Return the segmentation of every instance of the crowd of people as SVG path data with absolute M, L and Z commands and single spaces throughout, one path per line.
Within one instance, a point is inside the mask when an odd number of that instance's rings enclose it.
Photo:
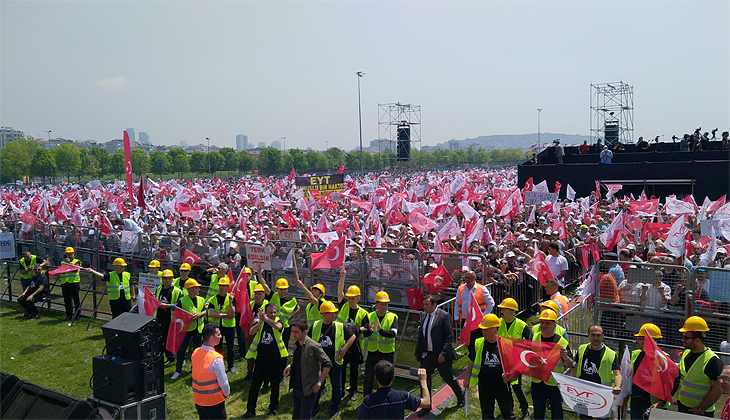
M 730 218 L 730 207 L 724 197 L 697 205 L 693 197 L 667 197 L 664 206 L 646 195 L 617 197 L 617 190 L 597 191 L 586 197 L 533 204 L 526 203 L 526 191 L 550 192 L 546 182 L 516 186 L 516 170 L 512 169 L 347 175 L 341 192 L 330 193 L 306 192 L 295 187 L 292 176 L 279 178 L 148 181 L 130 191 L 124 183 L 39 185 L 1 189 L 0 213 L 4 231 L 15 231 L 20 242 L 41 234 L 63 248 L 62 258 L 25 252 L 19 261 L 22 292 L 18 301 L 26 308 L 28 318 L 39 317 L 35 305 L 51 288 L 43 268 L 62 264 L 87 265 L 82 270 L 105 282 L 113 316 L 131 310 L 135 296 L 132 273 L 147 269 L 162 280 L 154 295 L 164 304 L 156 312 L 166 333 L 172 311 L 177 305 L 196 317 L 176 355 L 167 353 L 167 361 L 177 365 L 171 380 L 181 377 L 188 351 L 194 348 L 192 369 L 196 406 L 221 406 L 230 391 L 225 374 L 237 375 L 235 361 L 246 359 L 246 378 L 251 380 L 246 418 L 255 415 L 258 394 L 270 390 L 269 414 L 278 413 L 278 385 L 286 375 L 292 378 L 295 418 L 307 418 L 317 413 L 325 379 L 333 386 L 329 415 L 337 416 L 342 398 L 356 398 L 360 366 L 365 370 L 362 418 L 388 418 L 400 408 L 419 409 L 424 416 L 430 409 L 431 375 L 437 368 L 457 397 L 457 405 L 464 405 L 464 393 L 452 373 L 454 327 L 462 327 L 473 295 L 484 318 L 470 338 L 473 385 L 501 380 L 505 387 L 479 387 L 482 417 L 490 418 L 496 400 L 505 419 L 511 411 L 512 391 L 516 394 L 523 417 L 528 409 L 519 378 L 501 378 L 493 351 L 496 334 L 509 334 L 525 339 L 552 340 L 564 347 L 563 368 L 582 360 L 605 363 L 582 346 L 575 355 L 566 343 L 560 318 L 572 305 L 563 294 L 572 273 L 591 272 L 591 263 L 603 258 L 616 259 L 600 277 L 586 276 L 579 292 L 644 312 L 665 334 L 666 344 L 678 344 L 680 323 L 670 324 L 662 312 L 686 304 L 688 287 L 694 289 L 693 299 L 727 312 L 727 291 L 717 291 L 723 280 L 709 274 L 729 265 L 730 227 L 721 221 Z M 321 284 L 306 285 L 295 276 L 301 302 L 289 292 L 289 280 L 249 269 L 244 243 L 268 246 L 273 257 L 283 261 L 289 256 L 279 240 L 280 227 L 298 229 L 302 243 L 331 243 L 344 235 L 348 248 L 347 260 L 384 258 L 379 250 L 400 250 L 401 264 L 414 263 L 418 274 L 436 271 L 450 252 L 462 256 L 460 267 L 450 269 L 456 283 L 443 293 L 455 293 L 457 302 L 453 315 L 436 309 L 439 295 L 425 296 L 415 358 L 424 369 L 421 400 L 390 389 L 399 322 L 386 291 L 361 291 L 357 285 L 347 286 L 347 263 L 340 271 L 336 297 Z M 254 323 L 244 332 L 230 292 L 233 281 L 228 272 L 246 271 Z M 561 418 L 553 383 L 532 382 L 534 416 L 542 418 L 548 405 L 554 418 Z M 79 271 L 59 277 L 68 319 L 79 315 Z M 626 316 L 604 313 L 600 321 L 609 336 L 626 327 Z M 74 248 L 103 248 L 99 261 L 80 262 Z M 539 325 L 530 329 L 514 314 L 534 309 L 539 313 Z M 668 238 L 671 229 L 681 229 L 687 240 L 680 253 Z M 293 252 L 294 268 L 312 266 L 308 253 Z M 593 343 L 593 334 L 604 336 L 600 324 L 588 332 L 591 351 L 604 348 Z M 201 418 L 221 418 L 221 411 L 199 408 Z M 691 339 L 704 344 L 710 336 L 700 328 Z M 652 272 L 651 281 L 642 281 L 631 268 Z M 721 372 L 709 370 L 713 394 Z M 373 312 L 360 305 L 360 298 L 376 302 Z M 709 410 L 711 405 L 690 402 L 684 406 Z M 712 224 L 712 233 L 705 232 L 705 219 Z M 221 388 L 206 388 L 214 378 Z M 139 265 L 130 270 L 127 256 Z M 289 355 L 291 337 L 294 342 L 294 356 Z M 380 387 L 374 394 L 374 379 Z

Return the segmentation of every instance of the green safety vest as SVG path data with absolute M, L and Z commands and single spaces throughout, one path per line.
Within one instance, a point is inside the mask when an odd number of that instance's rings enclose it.
M 562 358 L 560 358 L 558 363 L 553 371 L 553 372 L 562 373 L 565 371 L 565 367 Z M 558 344 L 567 349 L 569 343 L 562 335 L 558 335 L 559 339 Z M 548 385 L 555 386 L 557 387 L 557 383 L 555 379 L 551 376 L 549 380 L 545 383 Z M 541 333 L 538 329 L 537 333 L 533 335 L 533 341 L 541 341 Z M 533 383 L 539 383 L 544 381 L 533 378 Z M 555 334 L 557 335 L 557 331 Z
M 220 327 L 232 328 L 235 327 L 235 314 L 233 318 L 224 318 L 218 319 Z M 227 313 L 231 302 L 230 296 L 227 292 L 221 313 Z M 217 295 L 207 299 L 208 304 L 211 305 L 217 309 L 218 305 Z
M 180 281 L 181 277 L 178 277 L 173 280 L 173 286 L 180 289 L 182 291 L 183 295 L 184 296 L 188 296 L 188 293 L 187 289 L 184 288 L 184 282 L 181 286 Z M 188 279 L 191 279 L 191 277 L 188 277 Z
M 36 264 L 36 255 L 31 254 L 31 262 L 28 264 L 26 264 L 25 258 L 20 258 L 19 263 L 23 269 L 27 271 L 28 267 L 35 266 Z M 26 274 L 20 274 L 21 279 L 30 279 L 34 273 L 30 272 Z
M 349 304 L 345 302 L 339 312 L 336 320 L 343 324 L 347 324 L 349 316 L 350 308 Z M 358 305 L 356 314 L 355 319 L 355 325 L 359 328 L 362 324 L 362 320 L 368 316 L 368 312 L 364 309 Z
M 691 408 L 698 407 L 702 401 L 706 398 L 712 388 L 710 379 L 705 375 L 704 370 L 711 358 L 718 357 L 708 346 L 705 351 L 697 358 L 688 371 L 685 366 L 685 359 L 691 352 L 691 350 L 685 350 L 682 355 L 679 364 L 679 371 L 680 379 L 679 388 L 677 392 L 677 400 L 684 405 Z M 715 412 L 715 407 L 714 403 L 704 411 L 707 412 Z
M 368 352 L 378 351 L 381 353 L 391 353 L 395 352 L 395 338 L 384 337 L 380 335 L 378 331 L 374 329 L 372 333 L 368 338 Z M 381 328 L 385 330 L 391 329 L 392 325 L 397 322 L 398 318 L 397 315 L 391 312 L 387 312 L 381 324 Z M 374 325 L 378 322 L 378 317 L 377 312 L 373 311 L 368 316 L 370 323 Z
M 482 365 L 483 350 L 485 341 L 485 337 L 478 337 L 475 342 L 475 349 L 476 353 L 474 363 L 472 369 L 470 373 L 469 386 L 476 386 L 478 383 L 478 379 Z
M 205 311 L 205 301 L 201 296 L 196 296 L 196 301 L 194 305 L 190 296 L 183 296 L 180 300 L 180 305 L 182 309 L 194 315 Z M 188 331 L 193 331 L 197 329 L 200 334 L 202 331 L 204 324 L 200 319 L 196 319 L 194 325 L 193 323 L 188 327 Z
M 315 321 L 322 320 L 323 318 L 321 313 L 319 310 L 319 305 L 321 305 L 324 300 L 320 298 L 319 304 L 315 306 L 311 302 L 307 304 L 305 311 L 306 315 L 306 319 L 308 327 L 311 330 Z
M 503 318 L 500 318 L 500 325 L 498 329 L 498 336 L 504 337 L 519 338 L 521 339 L 523 331 L 527 325 L 524 321 L 518 318 L 515 318 L 511 325 L 509 329 L 507 329 L 506 322 Z M 519 384 L 519 379 L 517 379 L 509 384 L 514 385 Z
M 277 308 L 277 313 L 280 320 L 284 328 L 289 327 L 289 320 L 296 309 L 297 303 L 296 298 L 292 298 L 287 302 L 282 305 L 278 292 L 274 292 L 271 298 L 270 303 L 274 304 Z
M 611 366 L 616 356 L 616 352 L 604 345 L 605 350 L 604 352 L 598 368 L 598 372 L 602 385 L 613 387 L 614 381 L 613 370 L 612 372 Z M 590 345 L 587 343 L 579 346 L 577 360 L 578 364 L 576 377 L 580 377 L 582 371 L 583 359 L 587 348 Z
M 207 295 L 206 299 L 209 299 L 213 296 L 217 295 L 219 290 L 218 284 L 218 280 L 219 278 L 217 274 L 212 274 L 210 278 L 210 284 L 208 288 Z
M 66 283 L 80 283 L 80 270 L 76 270 L 78 271 L 74 271 L 60 274 L 59 276 L 60 284 L 62 285 Z M 69 264 L 76 265 L 81 265 L 81 261 L 74 258 Z
M 174 286 L 170 286 L 172 287 L 171 302 L 167 302 L 170 304 L 175 304 L 181 299 L 182 295 L 182 291 L 178 288 Z M 162 288 L 161 284 L 156 290 L 155 295 L 158 300 L 160 296 Z M 153 315 L 154 316 L 158 315 L 157 314 L 157 310 L 156 309 Z
M 564 327 L 556 323 L 555 334 L 564 337 L 565 331 L 566 331 Z M 540 333 L 539 325 L 540 327 L 539 323 L 535 324 L 532 328 L 532 334 L 533 338 L 539 331 Z
M 339 365 L 343 365 L 343 360 L 336 361 L 336 357 L 345 345 L 344 332 L 344 325 L 337 321 L 333 321 L 335 326 L 335 360 L 332 360 L 333 363 L 337 363 Z M 312 335 L 312 339 L 319 343 L 323 324 L 323 320 L 318 320 L 313 324 Z
M 254 288 L 261 283 L 255 280 L 250 280 L 248 284 L 249 290 L 249 295 L 251 300 L 253 300 L 254 296 Z
M 263 329 L 263 325 L 264 324 L 260 325 L 254 338 L 248 349 L 248 350 L 245 356 L 246 359 L 257 359 L 257 349 L 260 342 Z M 280 331 L 272 327 L 273 335 L 279 349 L 280 354 L 281 358 L 288 357 L 288 352 L 282 339 L 282 335 Z M 281 322 L 278 316 L 275 318 L 275 322 Z M 260 323 L 264 321 L 259 320 Z
M 122 278 L 121 283 L 119 277 L 115 271 L 109 272 L 110 279 L 106 286 L 109 298 L 109 300 L 115 300 L 120 299 L 120 291 L 124 290 L 125 300 L 131 300 L 130 283 L 130 273 L 126 271 L 122 273 Z

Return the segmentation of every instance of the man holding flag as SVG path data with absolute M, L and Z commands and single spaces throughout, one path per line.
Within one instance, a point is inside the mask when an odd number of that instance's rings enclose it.
M 188 345 L 192 340 L 194 349 L 201 345 L 201 335 L 204 323 L 202 319 L 206 314 L 205 305 L 205 300 L 199 296 L 200 289 L 200 285 L 196 280 L 191 278 L 186 281 L 185 285 L 188 295 L 181 298 L 179 302 L 179 307 L 191 317 L 191 321 L 187 329 L 187 332 L 177 350 L 176 361 L 176 370 L 170 380 L 175 380 L 179 378 L 185 358 Z M 171 324 L 171 330 L 177 326 Z
M 547 382 L 533 377 L 531 391 L 533 399 L 534 413 L 534 418 L 539 419 L 544 419 L 548 402 L 550 404 L 552 419 L 563 419 L 562 397 L 556 381 L 552 376 Z M 555 312 L 551 310 L 543 310 L 539 317 L 540 327 L 537 333 L 533 336 L 532 340 L 545 343 L 556 343 L 560 348 L 560 359 L 553 371 L 560 373 L 564 372 L 566 368 L 572 368 L 574 364 L 569 347 L 568 341 L 561 336 L 555 334 L 555 330 L 557 322 L 557 316 Z
M 181 290 L 173 285 L 173 273 L 170 269 L 162 271 L 161 281 L 161 285 L 157 287 L 155 294 L 155 298 L 160 302 L 160 306 L 153 314 L 159 321 L 163 339 L 163 345 L 167 342 L 168 332 L 171 321 L 172 309 L 179 301 L 183 294 Z M 166 364 L 172 363 L 175 356 L 172 352 L 165 350 L 166 360 Z M 146 294 L 145 296 L 145 304 L 147 301 Z
M 519 338 L 529 340 L 531 337 L 531 332 L 526 323 L 515 316 L 519 309 L 518 305 L 515 299 L 511 298 L 505 298 L 498 306 L 503 317 L 499 318 L 500 323 L 497 336 L 504 337 Z M 521 415 L 520 419 L 528 416 L 528 412 L 529 406 L 522 387 L 521 375 L 519 375 L 516 380 L 512 381 L 510 385 L 516 396 L 520 405 Z
M 647 333 L 653 339 L 659 339 L 663 337 L 660 328 L 654 324 L 650 323 L 644 323 L 636 335 L 636 340 L 637 348 L 631 352 L 631 369 L 633 373 L 631 392 L 630 411 L 631 420 L 643 420 L 645 414 L 651 407 L 658 408 L 663 408 L 667 401 L 671 400 L 671 394 L 667 400 L 663 400 L 650 394 L 644 387 L 651 389 L 651 379 L 654 368 L 654 364 L 650 363 L 649 381 L 649 385 L 642 381 L 643 375 L 638 370 L 646 354 L 644 350 Z M 673 378 L 668 381 L 672 386 L 675 383 Z M 669 356 L 663 352 L 666 357 Z

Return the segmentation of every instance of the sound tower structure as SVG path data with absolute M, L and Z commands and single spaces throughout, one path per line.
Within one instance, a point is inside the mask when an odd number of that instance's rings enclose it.
M 600 138 L 610 145 L 614 145 L 619 142 L 624 143 L 633 143 L 634 123 L 633 110 L 634 112 L 633 87 L 621 81 L 611 83 L 591 84 L 590 108 L 591 112 L 590 130 L 591 134 L 591 143 L 595 143 Z
M 385 166 L 414 167 L 419 164 L 411 159 L 411 151 L 420 149 L 421 141 L 421 109 L 420 105 L 396 103 L 379 104 L 379 106 L 378 150 Z

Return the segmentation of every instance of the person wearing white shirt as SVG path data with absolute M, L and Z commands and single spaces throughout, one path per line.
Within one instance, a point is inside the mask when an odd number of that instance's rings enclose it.
M 549 255 L 545 259 L 546 262 L 554 278 L 558 280 L 560 287 L 564 287 L 564 279 L 568 270 L 568 262 L 566 258 L 559 254 L 560 246 L 557 242 L 551 242 L 549 246 Z
M 225 370 L 225 366 L 222 355 L 216 352 L 214 347 L 219 344 L 222 337 L 219 327 L 214 324 L 207 324 L 202 330 L 203 345 L 194 351 L 191 358 L 192 366 L 192 384 L 194 400 L 200 419 L 226 419 L 227 415 L 225 407 L 225 400 L 230 396 L 230 387 Z

